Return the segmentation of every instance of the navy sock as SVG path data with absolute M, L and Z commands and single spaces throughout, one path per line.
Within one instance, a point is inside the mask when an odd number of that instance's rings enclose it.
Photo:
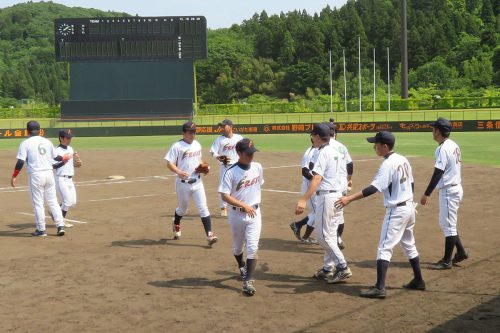
M 234 255 L 235 258 L 238 264 L 239 269 L 240 268 L 245 266 L 245 262 L 243 260 L 243 253 L 239 254 L 241 255 Z
M 208 234 L 211 230 L 211 219 L 210 215 L 206 217 L 202 217 L 201 220 L 203 224 L 204 229 L 207 236 L 208 236 Z
M 65 217 L 66 217 L 67 211 L 62 210 L 62 216 Z
M 455 245 L 457 241 L 457 236 L 449 236 L 445 238 L 445 251 L 443 259 L 445 263 L 450 263 Z
M 300 228 L 305 225 L 308 221 L 308 217 L 307 216 L 301 220 L 297 222 L 295 222 L 295 225 L 298 227 L 296 228 Z
M 303 236 L 304 239 L 306 239 L 310 237 L 315 228 L 308 225 L 307 224 L 306 230 Z
M 462 243 L 461 242 L 460 236 L 457 233 L 456 240 L 456 248 L 458 253 L 463 254 L 465 253 L 465 249 Z
M 385 283 L 387 272 L 389 265 L 389 261 L 379 259 L 378 261 L 377 259 L 377 278 L 376 287 L 381 290 L 385 288 Z
M 415 280 L 420 281 L 422 281 L 423 280 L 421 272 L 419 260 L 419 256 L 416 257 L 411 259 L 409 259 L 409 261 L 413 270 Z
M 257 259 L 248 259 L 247 257 L 246 264 L 247 270 L 247 274 L 245 278 L 245 281 L 249 281 L 252 280 L 256 265 Z
M 174 220 L 174 224 L 176 225 L 180 225 L 180 224 L 182 218 L 182 216 L 179 216 L 175 211 Z
M 343 223 L 339 225 L 338 228 L 337 232 L 339 237 L 343 237 L 342 236 L 344 229 L 344 223 Z

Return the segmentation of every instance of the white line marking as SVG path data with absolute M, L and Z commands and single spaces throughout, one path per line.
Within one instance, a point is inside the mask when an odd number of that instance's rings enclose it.
M 283 193 L 296 194 L 300 194 L 301 192 L 286 191 L 282 190 L 278 190 L 266 189 L 262 189 L 262 191 L 273 192 Z
M 85 224 L 87 224 L 87 222 L 75 220 L 69 219 L 64 218 L 66 219 L 63 220 L 70 222 Z M 17 212 L 18 214 L 23 215 L 31 216 L 35 216 L 34 214 L 30 213 L 21 212 Z M 46 217 L 47 220 L 50 217 Z
M 97 199 L 89 200 L 89 202 L 94 202 L 105 201 L 116 200 L 129 199 L 133 198 L 150 197 L 155 196 L 159 196 L 162 194 L 148 194 L 146 195 L 129 196 L 123 197 L 118 197 L 101 199 Z

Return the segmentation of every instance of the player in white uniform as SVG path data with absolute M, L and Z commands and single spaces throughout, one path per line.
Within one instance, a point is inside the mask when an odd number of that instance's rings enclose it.
M 45 200 L 54 219 L 57 229 L 57 235 L 62 237 L 65 233 L 64 226 L 64 220 L 59 206 L 57 200 L 53 170 L 53 160 L 68 162 L 72 155 L 57 156 L 53 144 L 47 139 L 39 136 L 40 126 L 38 122 L 34 121 L 27 122 L 27 130 L 29 134 L 29 138 L 21 142 L 18 150 L 17 161 L 11 180 L 12 187 L 16 187 L 16 179 L 25 162 L 26 163 L 29 176 L 29 187 L 35 218 L 36 231 L 31 235 L 41 237 L 47 236 L 46 231 L 44 201 Z
M 261 201 L 261 187 L 264 182 L 263 173 L 263 169 L 260 163 L 252 162 L 254 154 L 257 150 L 250 139 L 243 139 L 236 144 L 236 150 L 239 157 L 238 162 L 229 168 L 224 174 L 218 190 L 224 200 L 230 205 L 228 211 L 228 221 L 231 229 L 232 237 L 232 252 L 236 259 L 243 281 L 243 294 L 250 296 L 255 294 L 256 290 L 253 284 L 253 274 L 256 268 L 258 245 L 262 226 L 260 205 Z M 246 265 L 243 259 L 243 251 L 246 243 L 247 256 Z
M 56 154 L 59 156 L 63 156 L 69 154 L 71 157 L 66 163 L 62 161 L 57 163 L 53 166 L 55 170 L 55 179 L 56 189 L 61 201 L 60 207 L 61 207 L 63 217 L 65 218 L 69 209 L 75 205 L 77 201 L 76 190 L 73 180 L 75 164 L 73 160 L 75 152 L 70 145 L 71 141 L 74 136 L 70 129 L 69 129 L 59 131 L 59 139 L 60 143 L 56 149 Z M 74 225 L 65 221 L 65 227 L 72 227 Z
M 433 129 L 433 139 L 440 144 L 435 152 L 435 167 L 433 175 L 427 188 L 420 201 L 421 205 L 426 205 L 428 198 L 436 186 L 439 190 L 439 223 L 445 237 L 445 248 L 443 258 L 434 265 L 434 268 L 439 270 L 452 268 L 452 264 L 458 263 L 468 258 L 470 254 L 465 249 L 461 242 L 458 232 L 457 225 L 457 218 L 459 205 L 463 197 L 463 189 L 461 183 L 461 154 L 459 146 L 449 138 L 452 127 L 449 121 L 443 118 L 438 118 L 437 121 L 432 123 Z M 451 259 L 455 245 L 457 249 L 455 256 Z
M 183 138 L 172 145 L 165 157 L 169 169 L 177 175 L 175 187 L 178 201 L 178 206 L 175 210 L 173 226 L 174 239 L 179 239 L 181 236 L 181 230 L 180 223 L 187 210 L 190 196 L 192 198 L 197 208 L 203 224 L 209 246 L 213 245 L 218 239 L 211 229 L 211 217 L 208 208 L 203 182 L 200 174 L 195 171 L 202 160 L 202 155 L 201 146 L 195 138 L 196 132 L 196 126 L 193 122 L 189 121 L 182 125 Z
M 222 130 L 222 134 L 215 140 L 210 149 L 210 153 L 219 161 L 220 165 L 220 181 L 222 179 L 224 172 L 238 160 L 238 156 L 235 150 L 235 146 L 237 142 L 244 138 L 240 135 L 233 132 L 233 125 L 232 120 L 226 119 L 218 124 Z M 221 211 L 221 216 L 227 216 L 227 203 L 220 197 L 219 199 Z
M 344 196 L 335 202 L 336 207 L 343 207 L 355 200 L 361 199 L 377 192 L 382 192 L 384 196 L 384 204 L 386 211 L 382 227 L 377 253 L 377 281 L 374 287 L 361 292 L 360 296 L 370 298 L 386 298 L 385 283 L 387 272 L 394 248 L 399 243 L 413 268 L 414 277 L 411 281 L 403 286 L 408 289 L 425 290 L 425 283 L 421 274 L 419 259 L 414 237 L 413 230 L 415 223 L 415 209 L 413 203 L 413 197 L 414 183 L 411 166 L 405 157 L 394 152 L 395 137 L 391 132 L 383 131 L 367 139 L 368 142 L 373 143 L 376 154 L 384 159 L 371 185 L 361 191 L 349 196 Z
M 290 227 L 294 234 L 296 238 L 305 244 L 314 244 L 318 242 L 314 239 L 310 237 L 314 229 L 315 205 L 315 195 L 314 193 L 307 202 L 307 206 L 310 211 L 306 217 L 299 221 L 290 223 Z M 314 146 L 314 144 L 306 150 L 303 156 L 301 166 L 302 167 L 301 171 L 302 175 L 301 192 L 302 194 L 307 193 L 306 192 L 313 177 L 311 171 L 314 165 L 313 161 L 315 156 L 318 150 Z M 306 224 L 306 230 L 303 237 L 300 235 L 301 229 Z
M 337 231 L 340 220 L 340 210 L 334 208 L 334 204 L 335 200 L 341 197 L 342 190 L 342 186 L 338 162 L 340 156 L 337 151 L 329 145 L 330 135 L 330 128 L 327 123 L 315 124 L 311 133 L 311 137 L 318 152 L 312 171 L 313 176 L 308 189 L 297 203 L 295 210 L 296 215 L 303 214 L 307 201 L 316 192 L 316 213 L 315 218 L 317 237 L 318 241 L 325 251 L 323 267 L 316 272 L 313 276 L 319 279 L 327 279 L 329 283 L 339 283 L 349 278 L 352 274 L 348 266 L 345 258 L 337 243 Z M 332 272 L 335 267 L 335 273 Z

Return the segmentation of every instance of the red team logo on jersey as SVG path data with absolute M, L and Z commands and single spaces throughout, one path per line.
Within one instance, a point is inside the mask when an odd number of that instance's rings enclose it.
M 236 191 L 238 191 L 243 188 L 249 187 L 258 183 L 259 183 L 260 176 L 258 176 L 250 180 L 247 180 L 246 175 L 245 177 L 241 179 L 238 183 L 236 187 Z
M 224 151 L 229 151 L 234 149 L 235 145 L 231 145 L 231 143 L 228 143 L 224 145 L 223 150 Z
M 182 155 L 182 156 L 181 160 L 185 158 L 197 157 L 201 155 L 201 151 L 190 151 L 188 148 Z

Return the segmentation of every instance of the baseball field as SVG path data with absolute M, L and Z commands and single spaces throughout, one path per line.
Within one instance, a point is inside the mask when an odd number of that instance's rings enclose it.
M 295 239 L 289 227 L 290 221 L 300 219 L 293 214 L 300 190 L 300 161 L 309 141 L 308 135 L 256 135 L 252 138 L 259 151 L 254 159 L 263 165 L 265 181 L 262 200 L 263 224 L 255 286 L 258 294 L 250 298 L 243 296 L 236 263 L 231 253 L 231 238 L 226 219 L 219 216 L 217 192 L 218 176 L 216 163 L 207 153 L 216 136 L 199 136 L 205 159 L 211 162 L 213 170 L 204 180 L 213 227 L 220 240 L 211 248 L 207 247 L 201 222 L 192 204 L 183 222 L 183 238 L 173 241 L 171 226 L 176 200 L 174 185 L 175 178 L 168 170 L 163 158 L 168 148 L 179 136 L 116 138 L 74 138 L 72 145 L 80 154 L 84 164 L 75 175 L 79 204 L 68 212 L 68 221 L 73 224 L 64 237 L 55 237 L 55 225 L 47 218 L 48 238 L 30 237 L 34 224 L 25 168 L 19 176 L 15 190 L 9 184 L 19 140 L 3 140 L 0 149 L 0 169 L 5 171 L 0 183 L 0 241 L 1 332 L 381 332 L 494 332 L 500 327 L 500 227 L 496 208 L 500 194 L 500 133 L 464 133 L 451 134 L 462 150 L 464 199 L 459 210 L 459 228 L 464 245 L 470 252 L 470 258 L 447 271 L 430 270 L 430 264 L 441 258 L 445 239 L 439 228 L 437 194 L 433 193 L 427 207 L 419 206 L 415 231 L 427 291 L 407 291 L 401 286 L 412 278 L 411 268 L 400 250 L 396 247 L 387 278 L 387 300 L 360 299 L 358 291 L 373 285 L 376 279 L 375 260 L 381 225 L 385 211 L 380 193 L 345 207 L 344 252 L 354 275 L 344 284 L 334 286 L 310 277 L 321 267 L 323 252 L 319 246 L 302 244 Z M 396 150 L 409 158 L 415 177 L 415 201 L 424 192 L 433 170 L 435 144 L 430 133 L 396 133 Z M 369 134 L 341 134 L 339 140 L 347 145 L 354 160 L 353 190 L 358 191 L 370 183 L 381 162 L 365 139 Z M 124 175 L 125 180 L 107 180 L 108 175 Z

